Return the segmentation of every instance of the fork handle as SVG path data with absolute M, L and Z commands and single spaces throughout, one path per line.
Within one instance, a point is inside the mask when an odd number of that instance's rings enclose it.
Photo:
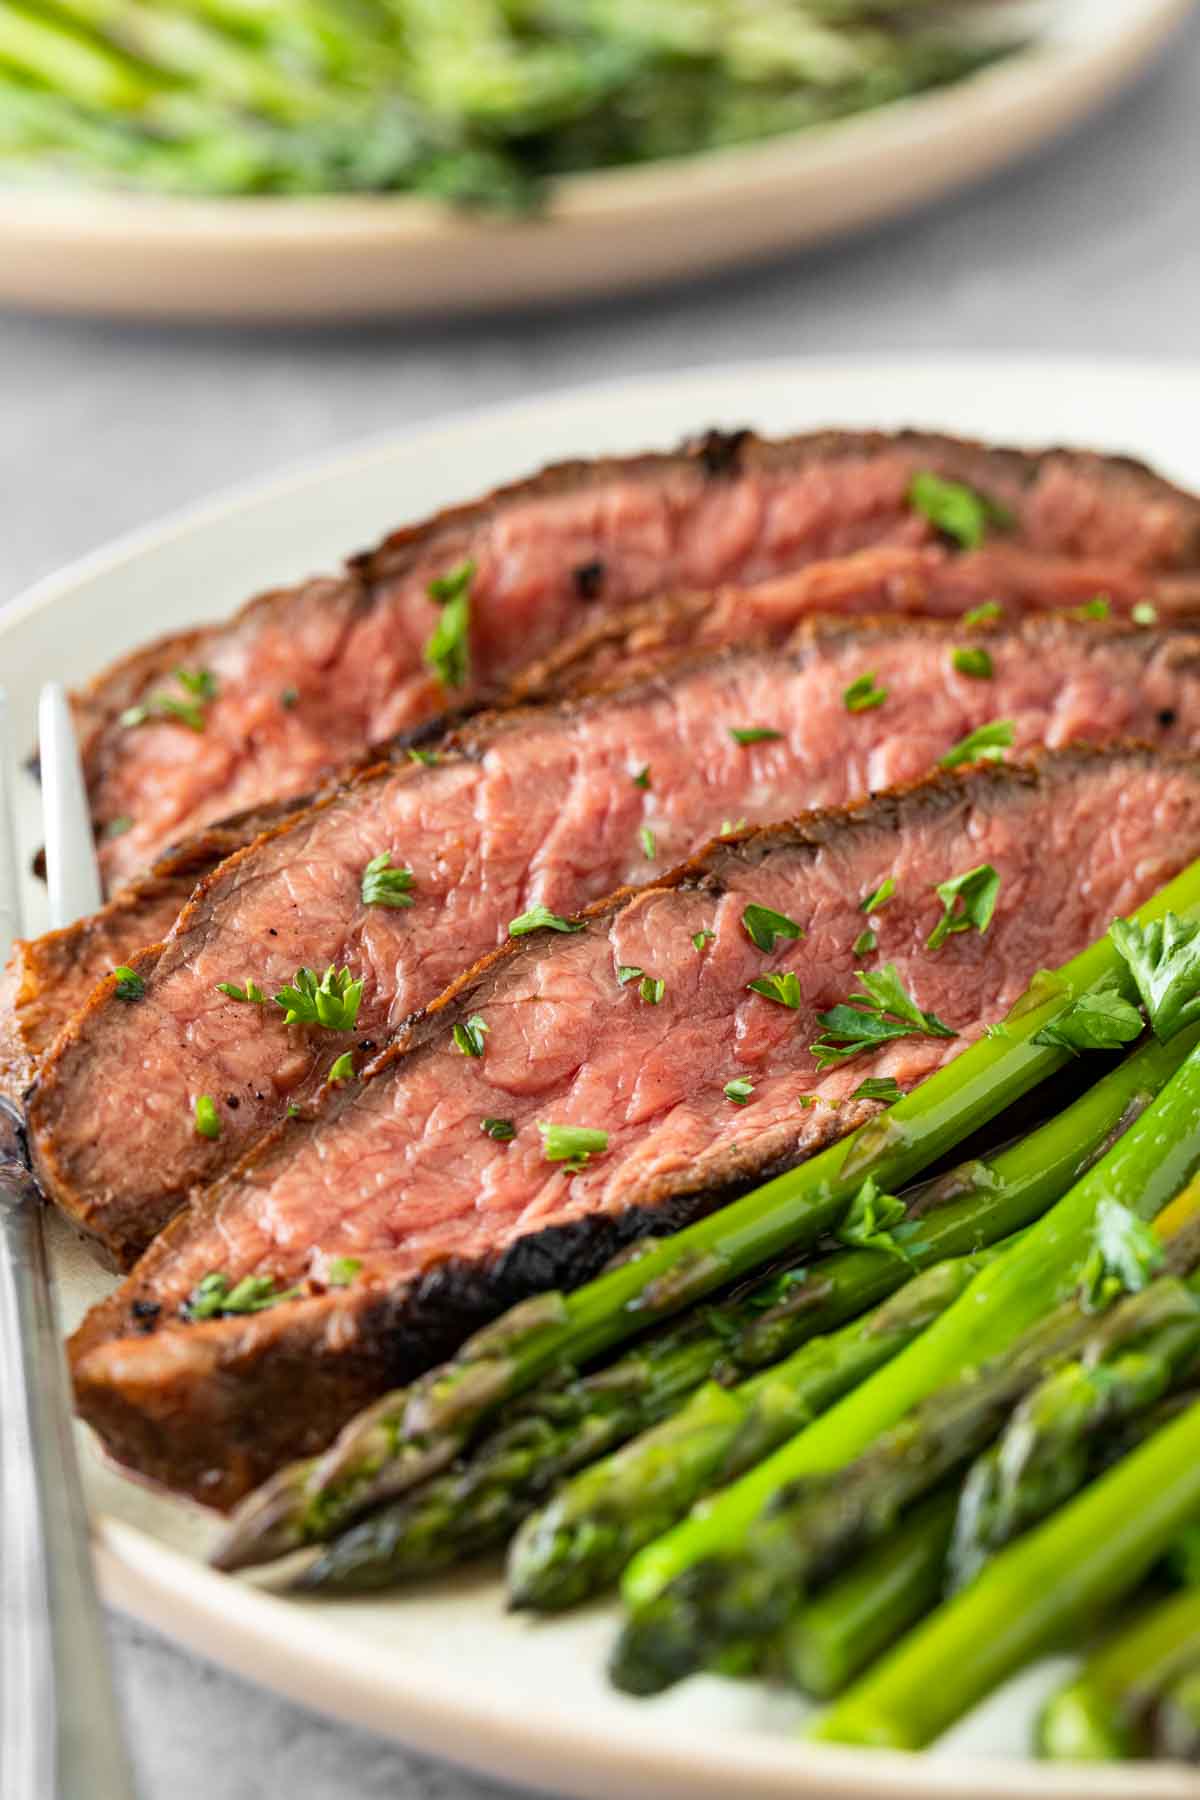
M 83 1499 L 72 1434 L 69 1385 L 50 1296 L 40 1205 L 34 1194 L 0 1198 L 0 1366 L 6 1373 L 0 1400 L 0 1581 L 0 1793 L 4 1800 L 136 1800 L 109 1672 L 109 1653 L 94 1584 Z M 0 1182 L 9 1183 L 1 1164 Z

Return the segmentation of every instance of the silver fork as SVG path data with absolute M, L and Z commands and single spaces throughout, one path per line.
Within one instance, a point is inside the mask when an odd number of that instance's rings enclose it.
M 93 1578 L 87 1521 L 73 1439 L 71 1396 L 51 1289 L 43 1232 L 41 1199 L 20 1157 L 19 1119 L 7 1105 L 0 1120 L 0 1630 L 0 1793 L 4 1800 L 136 1800 L 109 1669 L 109 1654 Z M 100 891 L 81 771 L 65 693 L 59 684 L 50 684 L 40 697 L 39 728 L 51 924 L 62 925 L 99 905 Z M 0 961 L 21 929 L 7 708 L 0 690 Z

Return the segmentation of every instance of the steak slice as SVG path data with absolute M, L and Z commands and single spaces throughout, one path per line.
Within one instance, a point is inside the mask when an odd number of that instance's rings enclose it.
M 864 1077 L 890 1077 L 905 1091 L 943 1064 L 1012 1005 L 1036 970 L 1074 955 L 1200 853 L 1200 761 L 1132 748 L 1047 752 L 1029 763 L 982 767 L 715 844 L 655 884 L 598 902 L 569 934 L 549 929 L 511 941 L 467 972 L 378 1059 L 365 1079 L 333 1093 L 315 1115 L 283 1124 L 170 1226 L 123 1285 L 85 1320 L 71 1345 L 79 1407 L 120 1461 L 212 1504 L 227 1506 L 289 1456 L 315 1451 L 362 1404 L 446 1355 L 468 1330 L 527 1293 L 589 1278 L 619 1247 L 648 1232 L 668 1231 L 801 1160 L 874 1114 L 879 1102 L 854 1097 Z M 856 968 L 892 963 L 913 1000 L 956 1035 L 909 1035 L 821 1073 L 809 1047 L 822 1034 L 818 1015 L 853 992 Z M 943 910 L 934 887 L 984 862 L 1000 875 L 995 914 L 985 934 L 965 929 L 928 948 Z M 251 1273 L 302 1291 L 266 1311 L 188 1322 L 187 1297 L 214 1270 L 235 1281 Z M 546 1158 L 542 1124 L 602 1130 L 607 1148 L 576 1169 Z M 805 931 L 761 950 L 743 924 L 748 904 L 774 908 Z M 865 922 L 859 900 L 891 876 L 897 893 L 876 916 L 879 949 L 865 957 L 853 949 Z M 754 978 L 795 973 L 795 1008 L 747 989 Z M 484 1023 L 481 1055 L 462 1054 L 452 1028 Z M 620 974 L 632 966 L 664 984 L 656 1004 Z M 747 1104 L 734 1104 L 725 1087 L 736 1078 L 754 1083 Z M 504 1142 L 481 1127 L 490 1119 L 512 1126 Z
M 555 643 L 594 608 L 608 612 L 666 589 L 767 581 L 811 562 L 882 543 L 914 548 L 939 542 L 935 527 L 908 502 L 912 475 L 925 469 L 972 486 L 999 508 L 988 543 L 953 558 L 953 586 L 984 589 L 999 579 L 1030 589 L 1108 591 L 1119 608 L 1179 576 L 1193 595 L 1200 572 L 1200 503 L 1130 462 L 1082 453 L 994 450 L 930 434 L 828 432 L 777 443 L 713 434 L 677 454 L 568 464 L 396 534 L 336 575 L 264 594 L 226 624 L 166 638 L 104 672 L 77 699 L 77 715 L 96 825 L 131 816 L 133 828 L 100 846 L 109 887 L 146 868 L 161 849 L 210 821 L 272 798 L 307 792 L 363 748 L 445 708 L 448 696 L 423 656 L 439 615 L 428 585 L 468 559 L 477 567 L 471 591 L 471 679 L 451 696 L 463 702 L 498 694 L 516 669 Z M 175 678 L 178 668 L 216 682 L 216 697 L 191 695 Z M 187 721 L 153 715 L 161 698 L 193 709 Z M 151 717 L 130 726 L 129 710 L 150 706 Z
M 1012 718 L 1019 748 L 1117 736 L 1200 749 L 1200 634 L 1147 632 L 1042 617 L 986 633 L 989 680 L 957 672 L 951 656 L 966 634 L 951 624 L 808 625 L 787 648 L 718 653 L 623 689 L 546 709 L 484 716 L 450 738 L 435 766 L 379 766 L 231 858 L 197 888 L 164 943 L 131 958 L 146 994 L 131 1004 L 115 979 L 100 986 L 45 1059 L 26 1112 L 34 1165 L 46 1193 L 117 1262 L 128 1266 L 199 1182 L 212 1181 L 291 1106 L 311 1101 L 345 1051 L 360 1066 L 468 963 L 503 941 L 509 922 L 538 902 L 561 914 L 673 865 L 722 827 L 842 802 L 925 773 L 962 737 L 997 716 Z M 251 979 L 269 997 L 306 967 L 323 972 L 331 963 L 365 982 L 355 1033 L 286 1025 L 279 1007 L 242 1003 L 217 988 Z M 364 870 L 381 851 L 412 872 L 412 888 L 395 908 L 362 901 Z M 850 714 L 843 693 L 867 669 L 888 697 L 881 706 Z M 215 1101 L 221 1136 L 199 1136 L 193 1109 L 200 1094 Z M 778 738 L 742 745 L 731 734 L 742 727 L 780 732 Z
M 587 623 L 515 680 L 504 702 L 544 702 L 564 693 L 577 695 L 661 666 L 692 646 L 782 642 L 799 621 L 817 611 L 850 615 L 922 611 L 933 598 L 927 568 L 942 565 L 944 551 L 876 550 L 811 566 L 797 574 L 756 588 L 722 590 L 718 595 L 688 593 L 602 615 L 602 626 Z M 148 876 L 129 882 L 99 914 L 35 940 L 17 940 L 0 983 L 0 1091 L 18 1097 L 29 1084 L 44 1053 L 101 979 L 142 949 L 164 940 L 194 886 L 224 857 L 245 846 L 283 811 L 298 811 L 317 796 L 300 797 L 213 825 L 160 857 Z M 435 719 L 376 748 L 342 773 L 346 777 L 389 756 L 403 763 L 413 747 L 431 748 L 458 720 Z M 1055 597 L 1064 603 L 1080 597 L 1071 577 Z
M 145 946 L 164 939 L 198 881 L 292 808 L 282 806 L 259 809 L 213 825 L 161 855 L 148 873 L 123 887 L 96 913 L 34 939 L 16 939 L 0 980 L 0 1093 L 19 1100 L 56 1037 L 99 982 Z

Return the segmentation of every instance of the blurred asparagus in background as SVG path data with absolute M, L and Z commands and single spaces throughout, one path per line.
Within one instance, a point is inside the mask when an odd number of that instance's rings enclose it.
M 1017 46 L 996 33 L 997 0 L 976 0 L 947 12 L 928 0 L 597 0 L 263 0 L 0 0 L 0 168 L 10 179 L 85 178 L 176 193 L 224 194 L 406 191 L 493 210 L 528 210 L 542 202 L 555 175 L 681 155 L 801 129 L 961 79 Z

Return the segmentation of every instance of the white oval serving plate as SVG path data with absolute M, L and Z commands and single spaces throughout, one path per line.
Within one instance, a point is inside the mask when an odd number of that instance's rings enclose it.
M 644 1800 L 842 1800 L 865 1794 L 910 1799 L 1149 1800 L 1195 1793 L 1194 1774 L 1166 1767 L 1070 1768 L 1039 1766 L 1024 1757 L 1032 1708 L 1055 1671 L 1047 1665 L 1011 1685 L 921 1758 L 814 1748 L 795 1738 L 804 1707 L 787 1695 L 706 1677 L 652 1704 L 627 1701 L 606 1687 L 603 1668 L 613 1615 L 602 1607 L 547 1625 L 507 1616 L 492 1574 L 470 1575 L 371 1602 L 301 1603 L 210 1572 L 200 1559 L 213 1530 L 207 1515 L 136 1485 L 105 1465 L 81 1433 L 103 1583 L 112 1600 L 203 1655 L 327 1712 L 494 1775 L 591 1800 L 629 1792 Z M 779 362 L 622 383 L 478 413 L 349 454 L 132 536 L 44 582 L 0 614 L 0 677 L 16 702 L 20 732 L 31 741 L 37 687 L 52 675 L 78 680 L 150 634 L 224 614 L 254 589 L 326 566 L 397 524 L 562 456 L 666 445 L 703 426 L 752 424 L 774 434 L 829 425 L 924 425 L 1035 445 L 1059 440 L 1145 455 L 1174 477 L 1200 487 L 1200 368 L 972 358 L 925 362 Z M 59 1232 L 55 1264 L 67 1323 L 104 1290 L 108 1280 Z M 37 842 L 36 795 L 30 781 L 23 792 L 25 849 Z M 30 882 L 31 926 L 41 926 L 41 896 Z
M 1191 8 L 1191 0 L 1029 0 L 1012 8 L 1015 23 L 1032 22 L 1041 30 L 1036 47 L 965 82 L 823 127 L 757 145 L 565 179 L 546 218 L 517 222 L 464 216 L 407 196 L 194 200 L 83 190 L 0 190 L 0 304 L 141 318 L 310 321 L 471 311 L 605 294 L 755 260 L 891 217 L 985 174 L 1081 120 L 1137 75 Z

